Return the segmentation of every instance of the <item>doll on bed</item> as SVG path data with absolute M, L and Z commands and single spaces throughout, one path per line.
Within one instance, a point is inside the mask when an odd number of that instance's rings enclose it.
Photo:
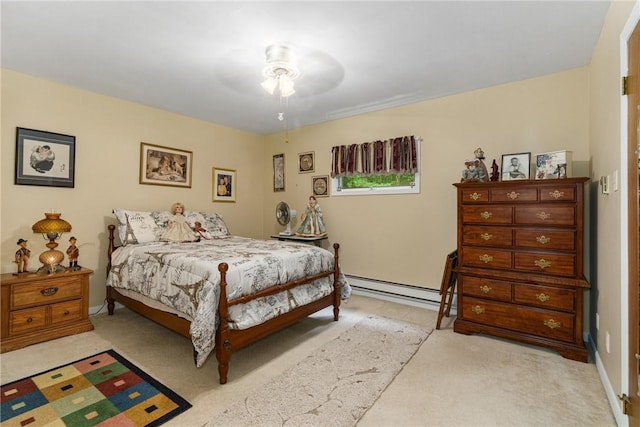
M 160 238 L 161 241 L 182 242 L 190 242 L 199 240 L 199 236 L 190 227 L 184 215 L 184 205 L 179 202 L 172 204 L 171 211 L 173 215 L 168 221 L 167 225 Z
M 194 225 L 194 230 L 199 237 L 199 238 L 207 240 L 215 239 L 214 238 L 204 227 L 203 229 L 201 222 L 195 220 Z

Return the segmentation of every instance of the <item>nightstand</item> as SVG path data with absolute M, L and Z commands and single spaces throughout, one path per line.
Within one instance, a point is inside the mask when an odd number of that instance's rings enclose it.
M 11 273 L 1 274 L 1 295 L 0 310 L 1 328 L 0 353 L 15 350 L 33 344 L 92 330 L 93 326 L 88 317 L 89 277 L 94 271 L 83 268 L 79 270 L 50 274 L 40 274 L 30 273 L 17 275 Z

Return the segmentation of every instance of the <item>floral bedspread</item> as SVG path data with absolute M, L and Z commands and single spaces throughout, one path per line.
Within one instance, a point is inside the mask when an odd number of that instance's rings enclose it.
M 197 367 L 201 366 L 214 348 L 215 342 L 215 332 L 218 324 L 217 309 L 220 292 L 220 274 L 217 267 L 220 262 L 226 262 L 229 267 L 226 278 L 228 301 L 276 285 L 333 269 L 334 255 L 325 249 L 301 243 L 261 240 L 233 236 L 225 239 L 185 243 L 158 242 L 123 246 L 114 251 L 106 284 L 111 287 L 131 290 L 173 308 L 191 320 L 191 334 L 194 347 L 197 353 Z M 333 275 L 308 284 L 249 302 L 229 307 L 229 328 L 244 329 L 264 322 L 290 310 L 331 294 Z M 349 297 L 351 290 L 345 276 L 340 272 L 341 296 L 343 300 Z

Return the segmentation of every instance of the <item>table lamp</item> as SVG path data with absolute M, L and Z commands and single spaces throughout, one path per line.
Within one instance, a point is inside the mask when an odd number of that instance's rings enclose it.
M 72 227 L 68 222 L 60 218 L 61 213 L 45 213 L 45 218 L 38 221 L 31 227 L 34 233 L 42 234 L 45 240 L 50 240 L 45 246 L 50 249 L 40 254 L 39 259 L 43 266 L 36 272 L 40 274 L 47 273 L 49 274 L 67 270 L 61 265 L 64 260 L 64 253 L 55 248 L 59 245 L 55 240 L 59 238 L 65 232 L 70 232 Z

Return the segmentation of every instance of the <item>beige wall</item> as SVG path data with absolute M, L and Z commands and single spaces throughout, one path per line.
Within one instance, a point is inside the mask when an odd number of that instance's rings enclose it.
M 51 208 L 56 208 L 73 227 L 72 234 L 77 238 L 80 251 L 79 264 L 96 270 L 91 279 L 90 306 L 100 306 L 105 297 L 104 282 L 106 271 L 106 225 L 115 221 L 111 212 L 113 208 L 149 210 L 168 210 L 174 201 L 184 202 L 188 210 L 220 211 L 234 234 L 262 237 L 262 192 L 254 187 L 265 174 L 263 163 L 263 138 L 255 135 L 132 103 L 49 82 L 2 69 L 2 106 L 0 175 L 1 183 L 1 249 L 0 266 L 3 272 L 16 272 L 16 265 L 12 263 L 18 238 L 27 238 L 32 252 L 31 269 L 40 266 L 36 256 L 45 249 L 42 237 L 33 234 L 30 227 Z M 74 189 L 34 186 L 14 185 L 14 169 L 16 126 L 72 135 L 76 136 L 76 166 L 75 185 Z M 140 142 L 144 142 L 193 151 L 193 184 L 191 189 L 139 184 Z M 212 166 L 237 170 L 237 203 L 213 203 L 211 196 Z M 62 251 L 68 246 L 68 236 L 60 241 Z
M 621 218 L 626 217 L 626 212 L 621 212 L 621 198 L 626 197 L 626 193 L 618 191 L 606 196 L 599 194 L 595 203 L 597 207 L 597 274 L 594 310 L 598 312 L 600 319 L 599 332 L 594 329 L 590 332 L 597 336 L 598 352 L 615 393 L 620 394 L 622 390 L 623 375 L 621 363 L 625 358 L 622 343 L 627 340 L 625 321 L 620 314 L 623 310 L 622 304 L 626 304 L 626 289 L 621 285 L 626 279 L 621 277 L 621 247 L 626 245 L 626 235 L 622 235 L 620 227 Z M 600 176 L 611 174 L 616 170 L 620 171 L 622 167 L 620 144 L 621 139 L 620 48 L 620 37 L 622 30 L 630 15 L 634 2 L 628 1 L 614 1 L 611 5 L 601 36 L 595 49 L 590 67 L 590 141 L 589 145 L 592 161 L 592 179 L 597 180 Z M 607 331 L 610 335 L 610 353 L 607 353 L 604 344 Z
M 405 135 L 415 135 L 423 138 L 421 149 L 421 195 L 344 196 L 318 199 L 322 207 L 330 241 L 341 243 L 341 262 L 346 274 L 435 289 L 439 289 L 446 254 L 456 248 L 456 193 L 452 183 L 460 181 L 464 161 L 473 158 L 473 151 L 480 146 L 484 151 L 488 168 L 494 158 L 500 164 L 502 154 L 525 152 L 537 153 L 563 149 L 572 151 L 577 173 L 587 173 L 589 160 L 588 143 L 588 69 L 582 68 L 561 73 L 462 94 L 321 124 L 290 132 L 288 144 L 282 134 L 268 137 L 263 167 L 271 174 L 271 155 L 285 152 L 286 166 L 286 192 L 272 191 L 272 174 L 264 182 L 264 228 L 266 233 L 283 230 L 275 221 L 274 211 L 277 202 L 283 200 L 301 213 L 311 192 L 311 176 L 330 174 L 330 149 L 335 145 L 358 143 Z M 297 173 L 297 154 L 306 151 L 316 151 L 316 173 L 302 174 Z

